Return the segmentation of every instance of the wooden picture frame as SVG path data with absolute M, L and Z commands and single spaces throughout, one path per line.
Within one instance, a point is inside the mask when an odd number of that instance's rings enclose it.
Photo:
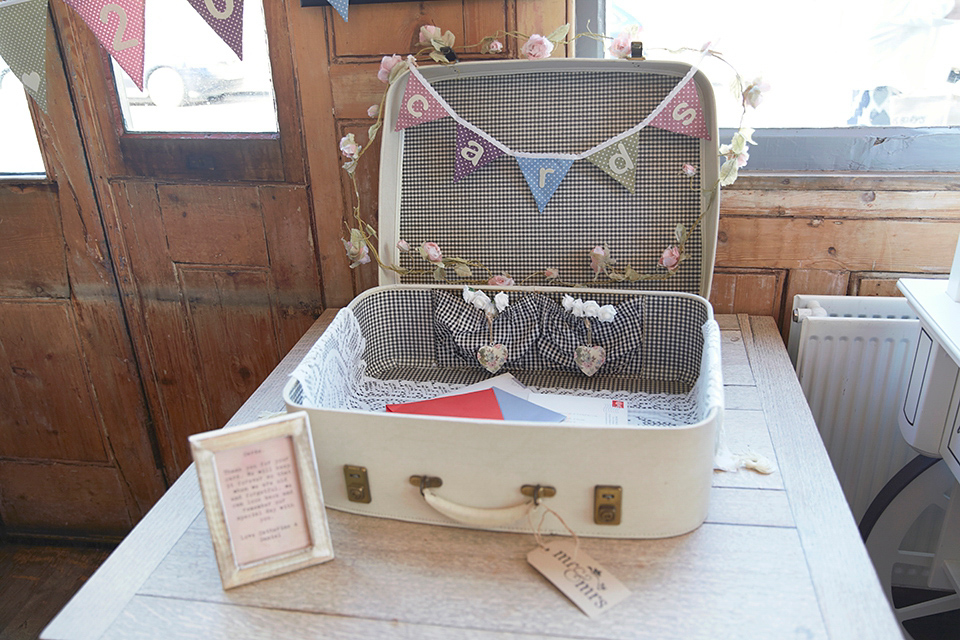
M 215 553 L 224 590 L 332 560 L 334 555 L 323 502 L 317 465 L 307 413 L 302 411 L 257 422 L 194 435 L 189 438 Z

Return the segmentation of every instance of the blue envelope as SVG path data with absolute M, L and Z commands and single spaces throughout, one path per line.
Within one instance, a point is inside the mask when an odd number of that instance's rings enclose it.
M 497 387 L 493 387 L 494 392 L 504 420 L 548 422 L 561 422 L 565 420 L 566 416 L 514 395 Z

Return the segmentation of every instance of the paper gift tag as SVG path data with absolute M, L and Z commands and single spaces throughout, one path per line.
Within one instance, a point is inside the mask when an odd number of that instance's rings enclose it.
M 608 610 L 630 595 L 630 591 L 606 569 L 589 556 L 581 549 L 577 551 L 575 542 L 571 539 L 559 539 L 537 547 L 527 555 L 528 562 L 586 614 L 593 619 Z

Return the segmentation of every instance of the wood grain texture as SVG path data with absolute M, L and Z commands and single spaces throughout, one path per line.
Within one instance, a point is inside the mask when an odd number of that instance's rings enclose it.
M 742 173 L 736 183 L 724 189 L 726 194 L 736 190 L 764 190 L 862 191 L 880 190 L 887 191 L 960 191 L 960 178 L 957 174 L 937 173 L 900 173 L 838 172 L 826 174 L 812 173 L 768 173 L 748 171 Z
M 872 270 L 948 273 L 960 229 L 960 219 L 934 223 L 918 220 L 907 220 L 770 218 L 726 215 L 720 219 L 716 262 L 718 266 L 789 269 Z
M 841 490 L 777 330 L 771 319 L 741 316 L 740 323 L 757 380 L 771 437 L 776 447 L 783 481 L 818 596 L 822 615 L 831 637 L 838 638 L 868 637 L 873 639 L 886 638 L 900 640 L 902 636 L 884 597 Z
M 949 276 L 945 274 L 940 275 L 918 276 L 917 274 L 872 272 L 859 272 L 850 274 L 849 285 L 845 295 L 864 296 L 871 296 L 902 297 L 902 293 L 897 288 L 896 283 L 901 278 L 921 278 L 928 277 L 934 279 L 945 279 Z
M 596 620 L 588 619 L 526 564 L 525 556 L 535 545 L 531 535 L 494 533 L 415 524 L 331 512 L 330 521 L 337 559 L 330 563 L 225 592 L 220 586 L 205 520 L 198 517 L 141 589 L 139 594 L 206 602 L 270 608 L 374 620 L 448 627 L 452 635 L 469 628 L 521 634 L 533 630 L 545 636 L 591 638 L 701 638 L 734 637 L 746 626 L 760 636 L 780 638 L 825 638 L 796 531 L 789 528 L 705 524 L 689 535 L 657 540 L 581 540 L 581 548 L 610 570 L 633 592 L 631 598 Z M 436 594 L 424 607 L 424 592 Z M 181 579 L 185 572 L 193 576 L 188 583 Z
M 11 530 L 24 533 L 65 534 L 83 531 L 92 536 L 115 538 L 128 532 L 133 523 L 127 505 L 120 474 L 115 467 L 47 462 L 24 462 L 0 459 L 0 518 Z
M 826 295 L 844 295 L 848 285 L 849 273 L 845 271 L 836 271 L 825 269 L 791 269 L 789 274 L 783 306 L 784 313 L 777 323 L 781 328 L 781 332 L 786 342 L 790 328 L 790 313 L 792 312 L 795 296 L 801 294 Z
M 722 202 L 722 213 L 741 216 L 816 217 L 835 218 L 878 218 L 941 219 L 955 220 L 960 218 L 960 193 L 940 191 L 903 191 L 881 190 L 847 191 L 785 190 L 781 189 L 765 190 L 732 189 L 724 191 Z
M 0 210 L 3 214 L 0 218 L 0 297 L 65 298 L 71 295 L 67 269 L 63 231 L 61 227 L 57 187 L 49 184 L 25 186 L 0 185 Z
M 784 282 L 786 278 L 786 272 L 782 270 L 756 270 L 719 268 L 715 270 L 711 292 L 710 301 L 714 308 L 715 313 L 744 313 L 754 315 L 771 315 L 779 321 L 783 296 Z

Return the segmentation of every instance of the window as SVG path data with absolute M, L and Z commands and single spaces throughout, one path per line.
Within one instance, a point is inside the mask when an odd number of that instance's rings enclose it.
M 6 64 L 0 60 L 0 118 L 4 121 L 0 157 L 0 177 L 28 175 L 32 177 L 45 175 L 45 169 L 35 130 L 28 107 L 26 94 L 22 86 Z
M 145 7 L 145 31 L 144 91 L 140 91 L 113 60 L 114 75 L 126 132 L 172 132 L 275 133 L 279 130 L 271 77 L 262 4 L 258 2 L 244 2 L 243 57 L 242 61 L 185 0 L 147 0 Z
M 640 0 L 599 0 L 594 10 L 604 23 L 603 31 L 612 37 L 631 24 L 642 24 L 641 37 L 648 58 L 696 60 L 696 55 L 677 56 L 664 50 L 686 47 L 697 49 L 708 40 L 748 81 L 760 75 L 772 86 L 759 109 L 748 114 L 748 125 L 756 128 L 757 147 L 751 149 L 750 170 L 869 170 L 960 171 L 960 155 L 955 152 L 960 139 L 960 9 L 952 0 L 813 0 L 803 5 L 747 0 L 733 4 L 704 0 L 691 0 L 681 5 Z M 721 62 L 708 57 L 701 68 L 714 85 L 723 140 L 738 126 L 740 108 L 732 89 L 734 73 Z

